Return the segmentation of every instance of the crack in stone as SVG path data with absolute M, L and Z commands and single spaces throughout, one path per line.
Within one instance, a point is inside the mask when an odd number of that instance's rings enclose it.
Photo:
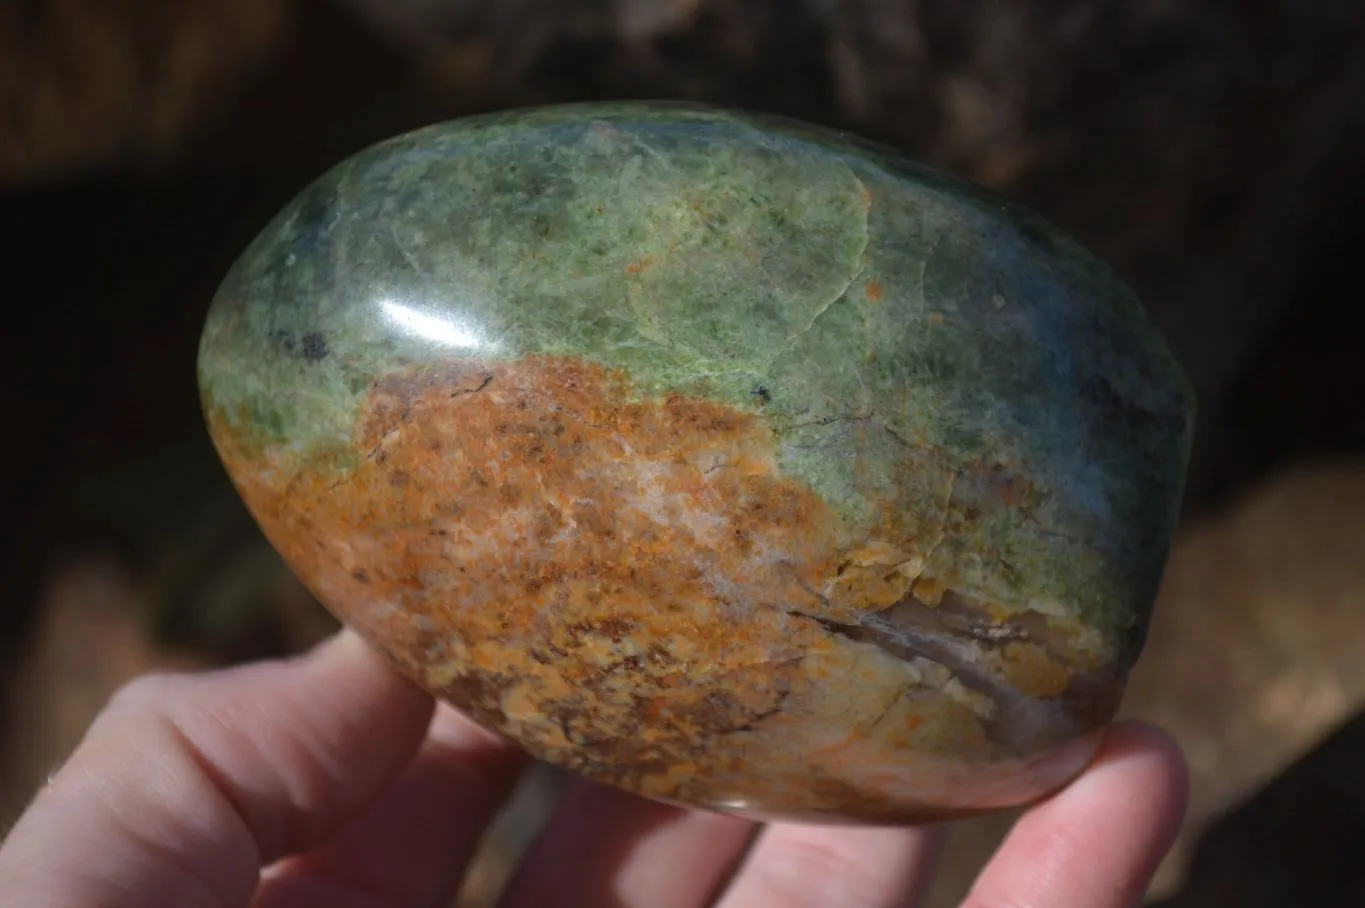
M 421 265 L 412 251 L 408 248 L 406 243 L 398 234 L 396 225 L 391 221 L 389 225 L 389 233 L 395 248 L 415 274 L 425 283 L 431 283 L 432 278 Z
M 934 253 L 942 238 L 941 232 L 934 237 L 925 253 L 921 266 L 919 278 L 919 294 L 922 306 L 922 311 L 928 309 L 928 302 L 926 290 L 926 281 L 928 265 Z
M 1070 535 L 1042 528 L 1036 520 L 1030 519 L 1029 521 L 1032 525 L 1036 534 L 1041 537 L 1046 538 L 1056 539 L 1092 548 L 1080 539 Z
M 793 571 L 792 580 L 796 585 L 827 609 L 833 609 L 833 604 L 825 595 L 810 586 Z M 788 610 L 786 614 L 796 617 L 807 618 L 813 620 L 818 620 L 813 616 L 798 610 Z
M 913 681 L 909 681 L 897 688 L 889 698 L 884 706 L 871 721 L 867 727 L 874 728 L 882 723 L 895 707 L 908 695 L 915 685 Z
M 386 441 L 395 435 L 400 430 L 401 426 L 395 425 L 383 433 L 365 458 L 369 461 L 375 461 L 378 456 L 383 453 L 383 447 Z
M 895 431 L 874 408 L 863 414 L 844 414 L 788 423 L 782 426 L 780 434 L 785 437 L 789 432 L 808 427 L 821 427 L 839 423 L 862 423 L 879 422 L 882 428 L 894 443 L 909 450 L 918 451 L 921 447 L 914 444 Z M 963 474 L 963 470 L 953 470 L 947 474 L 947 485 L 939 511 L 935 537 L 920 557 L 920 569 L 908 575 L 911 581 L 918 580 L 928 565 L 933 554 L 947 537 L 947 524 L 952 499 L 956 484 Z M 787 439 L 786 443 L 798 448 L 811 449 L 813 445 L 795 445 Z
M 877 414 L 873 410 L 865 414 L 850 414 L 829 416 L 807 421 L 789 423 L 784 427 L 784 431 L 815 426 L 825 426 L 843 422 L 868 422 L 876 418 Z
M 1011 753 L 1023 756 L 1072 739 L 1079 730 L 1078 724 L 1061 703 L 1024 696 L 974 661 L 981 653 L 979 644 L 985 642 L 973 627 L 956 627 L 943 621 L 931 608 L 912 602 L 910 596 L 883 612 L 862 615 L 856 623 L 847 623 L 790 609 L 787 614 L 812 621 L 829 633 L 856 643 L 871 645 L 906 663 L 921 658 L 943 666 L 966 688 L 984 696 L 996 705 L 996 715 L 981 720 L 988 738 Z
M 486 389 L 493 381 L 493 376 L 491 372 L 487 372 L 483 374 L 481 381 L 477 386 L 470 388 L 458 388 L 450 393 L 451 398 L 463 395 L 477 393 Z M 406 418 L 408 410 L 404 412 L 404 418 Z
M 912 582 L 919 579 L 927 568 L 933 555 L 947 537 L 948 516 L 956 484 L 962 475 L 961 469 L 949 472 L 932 540 L 923 553 L 919 555 L 919 569 L 906 574 Z M 851 414 L 823 417 L 818 419 L 789 423 L 780 430 L 783 436 L 797 429 L 815 426 L 824 426 L 845 422 L 861 423 L 877 421 L 890 438 L 897 444 L 909 450 L 918 450 L 919 448 L 896 432 L 873 408 L 865 414 Z M 810 450 L 811 445 L 792 445 Z
M 860 232 L 859 245 L 848 277 L 815 312 L 805 327 L 791 336 L 762 367 L 768 370 L 803 337 L 813 329 L 816 323 L 835 303 L 844 298 L 851 286 L 865 270 L 863 260 L 870 242 L 869 212 L 870 203 L 865 207 L 860 207 Z M 857 186 L 857 191 L 861 196 L 870 198 L 870 192 L 860 178 L 850 170 L 849 174 Z
M 915 450 L 916 446 L 904 438 L 887 424 L 883 421 L 883 427 L 886 433 L 899 445 L 908 449 Z
M 1021 622 L 1008 620 L 996 622 L 973 613 L 973 608 L 958 592 L 947 590 L 938 606 L 930 607 L 912 596 L 905 597 L 888 610 L 896 617 L 920 626 L 938 628 L 951 633 L 960 632 L 979 642 L 996 645 L 1011 641 L 1034 641 L 1035 634 Z M 1048 646 L 1048 640 L 1036 640 L 1043 645 Z
M 407 406 L 402 411 L 393 425 L 382 433 L 377 441 L 366 455 L 366 462 L 383 462 L 381 457 L 385 443 L 401 429 L 401 424 L 408 421 L 412 411 L 411 406 Z M 494 377 L 491 372 L 483 372 L 478 383 L 475 387 L 457 388 L 449 393 L 451 398 L 467 394 L 477 393 L 485 390 L 493 383 Z M 354 476 L 352 471 L 328 486 L 328 491 L 332 492 L 352 481 Z M 291 481 L 295 481 L 304 471 L 300 470 Z
M 912 582 L 919 579 L 927 568 L 933 555 L 947 537 L 947 522 L 952 496 L 957 482 L 961 475 L 961 470 L 954 470 L 949 474 L 947 487 L 937 529 L 937 536 L 928 547 L 921 557 L 921 567 L 912 578 Z
M 773 704 L 767 709 L 752 715 L 742 725 L 723 730 L 719 733 L 727 735 L 753 731 L 759 723 L 768 718 L 781 712 L 792 690 L 788 689 L 779 692 Z

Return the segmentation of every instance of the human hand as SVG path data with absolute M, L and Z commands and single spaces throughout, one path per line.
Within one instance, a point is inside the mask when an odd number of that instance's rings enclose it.
M 136 681 L 114 698 L 68 762 L 43 789 L 0 848 L 0 908 L 287 908 L 412 908 L 448 905 L 484 830 L 527 763 L 517 750 L 417 690 L 348 632 L 301 658 L 194 676 L 159 676 Z M 746 908 L 864 908 L 912 905 L 927 883 L 936 831 L 754 824 L 735 818 L 669 807 L 585 783 L 576 783 L 519 869 L 502 905 L 610 908 Z M 1114 727 L 1093 767 L 1069 787 L 1027 813 L 983 872 L 968 903 L 975 908 L 1125 908 L 1136 905 L 1176 832 L 1185 803 L 1185 771 L 1177 748 L 1164 734 L 1140 725 Z

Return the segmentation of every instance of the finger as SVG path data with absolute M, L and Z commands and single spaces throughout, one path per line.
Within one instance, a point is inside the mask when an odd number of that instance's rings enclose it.
M 502 903 L 505 908 L 537 908 L 549 904 L 561 908 L 598 908 L 607 904 L 619 908 L 696 908 L 708 904 L 739 858 L 752 834 L 754 824 L 731 817 L 659 804 L 617 790 L 580 781 L 573 784 L 517 872 Z
M 314 906 L 337 908 L 351 903 L 399 906 L 448 906 L 480 841 L 480 836 L 526 766 L 527 758 L 509 743 L 484 730 L 450 708 L 441 705 L 433 719 L 429 735 L 413 764 L 389 791 L 319 848 L 268 870 L 253 908 L 308 908 Z
M 1174 742 L 1165 733 L 1141 724 L 1124 724 L 1111 730 L 1096 761 L 1087 772 L 1056 796 L 1029 811 L 1018 823 L 978 881 L 963 908 L 1128 908 L 1139 905 L 1162 856 L 1171 846 L 1183 816 L 1187 794 L 1187 778 L 1183 760 Z
M 942 831 L 934 828 L 895 829 L 786 824 L 775 824 L 764 830 L 718 908 L 821 908 L 832 905 L 850 908 L 897 908 L 914 904 L 927 883 Z
M 117 694 L 77 749 L 21 819 L 0 851 L 0 907 L 133 908 L 153 904 L 218 907 L 248 904 L 263 864 L 318 843 L 398 775 L 421 744 L 433 703 L 348 632 L 303 657 L 198 676 L 155 676 L 136 681 Z

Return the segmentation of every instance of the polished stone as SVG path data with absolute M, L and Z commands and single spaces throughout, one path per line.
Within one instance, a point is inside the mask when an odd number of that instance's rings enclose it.
M 1046 793 L 1084 768 L 1139 652 L 1179 504 L 1194 405 L 1183 376 L 1131 292 L 1077 244 L 1025 211 L 860 140 L 785 121 L 682 105 L 615 104 L 510 112 L 443 124 L 388 141 L 343 162 L 295 199 L 243 254 L 223 283 L 204 331 L 198 372 L 210 431 L 233 480 L 271 542 L 322 601 L 420 684 L 549 761 L 650 797 L 757 815 L 908 824 L 1020 804 Z

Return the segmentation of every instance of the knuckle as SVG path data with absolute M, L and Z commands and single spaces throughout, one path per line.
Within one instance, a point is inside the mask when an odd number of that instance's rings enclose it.
M 104 711 L 106 716 L 114 716 L 153 711 L 165 711 L 174 700 L 175 685 L 171 674 L 163 672 L 155 672 L 139 676 L 126 682 L 116 690 L 110 698 Z
M 770 904 L 784 908 L 814 908 L 835 905 L 845 908 L 888 908 L 897 902 L 900 892 L 889 892 L 884 873 L 871 871 L 851 852 L 819 842 L 803 839 L 787 843 L 780 854 L 771 855 L 763 870 L 767 887 L 773 896 Z

